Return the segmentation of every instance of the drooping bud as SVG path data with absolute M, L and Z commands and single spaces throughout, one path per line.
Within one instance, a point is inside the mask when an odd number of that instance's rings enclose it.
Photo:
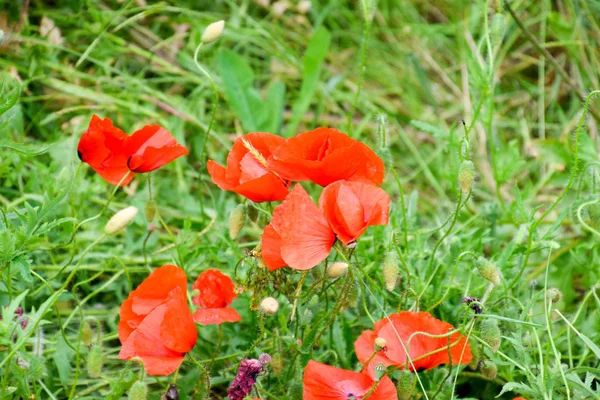
M 548 303 L 558 303 L 562 298 L 562 293 L 559 289 L 555 288 L 551 288 L 547 290 L 546 294 L 546 298 Z
M 179 393 L 175 384 L 170 384 L 169 388 L 166 393 L 162 396 L 161 395 L 161 400 L 179 400 Z
M 244 226 L 246 219 L 246 206 L 240 203 L 231 213 L 229 219 L 229 235 L 231 239 L 235 239 Z
M 479 272 L 481 276 L 492 283 L 496 286 L 501 285 L 501 280 L 500 273 L 498 269 L 494 263 L 487 259 L 483 257 L 479 257 L 476 264 Z
M 102 372 L 103 364 L 103 352 L 101 346 L 97 345 L 93 345 L 89 350 L 87 357 L 87 370 L 89 378 L 99 378 Z
M 257 207 L 251 204 L 248 204 L 246 208 L 246 212 L 247 216 L 248 219 L 253 222 L 257 222 L 259 215 L 259 211 Z
M 130 206 L 126 208 L 119 211 L 114 215 L 109 220 L 105 226 L 104 231 L 106 234 L 110 235 L 118 233 L 127 227 L 133 220 L 136 216 L 138 212 L 137 208 L 133 206 Z
M 494 353 L 499 349 L 501 340 L 501 331 L 499 327 L 497 319 L 488 318 L 483 320 L 480 327 L 480 335 L 482 340 L 488 344 Z
M 153 221 L 157 211 L 157 206 L 155 200 L 151 200 L 146 203 L 144 211 L 145 217 L 148 223 L 150 223 Z
M 396 252 L 390 251 L 385 256 L 382 273 L 385 284 L 386 290 L 393 291 L 397 283 L 400 274 Z
M 332 264 L 330 264 L 327 268 L 326 273 L 327 277 L 332 278 L 330 279 L 335 279 L 347 273 L 348 269 L 348 264 L 344 262 L 336 262 Z
M 482 363 L 481 370 L 482 375 L 490 379 L 495 379 L 497 376 L 497 365 L 489 360 L 487 360 Z
M 147 398 L 147 388 L 146 384 L 142 381 L 138 380 L 132 386 L 129 392 L 128 399 L 129 400 L 146 400 Z
M 84 345 L 89 347 L 92 343 L 93 337 L 93 333 L 92 329 L 90 325 L 87 321 L 84 321 L 82 329 L 82 341 Z
M 273 355 L 270 365 L 271 370 L 277 375 L 281 373 L 282 372 L 284 367 L 284 363 L 283 359 L 279 353 L 277 353 Z
M 278 301 L 275 298 L 271 297 L 266 297 L 261 301 L 260 306 L 261 311 L 266 314 L 270 315 L 274 314 L 278 311 L 279 305 Z
M 377 337 L 374 342 L 374 349 L 375 351 L 379 351 L 385 349 L 387 345 L 387 344 L 386 340 L 382 337 Z
M 464 160 L 460 166 L 458 177 L 458 182 L 461 189 L 464 194 L 468 193 L 471 189 L 474 181 L 475 175 L 475 168 L 473 162 L 469 160 Z
M 224 29 L 225 21 L 222 20 L 209 24 L 204 31 L 201 38 L 202 43 L 207 44 L 212 42 L 218 39 L 221 35 Z
M 409 400 L 412 398 L 413 390 L 413 373 L 405 370 L 400 371 L 400 376 L 398 380 L 397 386 L 398 400 Z

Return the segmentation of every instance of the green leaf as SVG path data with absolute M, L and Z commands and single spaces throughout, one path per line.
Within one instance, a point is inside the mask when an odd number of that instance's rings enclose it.
M 57 335 L 56 350 L 54 357 L 54 361 L 57 368 L 60 380 L 63 386 L 67 387 L 69 382 L 69 378 L 71 373 L 71 367 L 70 362 L 73 357 L 75 353 L 68 345 L 65 341 L 62 335 Z
M 11 141 L 6 138 L 2 138 L 4 139 L 0 139 L 0 148 L 7 148 L 29 156 L 37 156 L 42 154 L 48 151 L 52 146 L 52 144 L 46 145 L 39 145 L 39 146 L 24 144 L 16 143 Z
M 0 84 L 0 116 L 1 116 L 15 105 L 17 102 L 21 92 L 21 86 L 18 80 L 11 77 L 5 77 Z
M 283 119 L 283 115 L 285 95 L 285 85 L 279 81 L 275 81 L 270 87 L 266 95 L 264 110 L 265 114 L 264 123 L 260 130 L 265 132 L 276 133 L 280 131 Z
M 318 82 L 323 65 L 330 43 L 331 35 L 325 28 L 320 27 L 313 35 L 308 45 L 304 58 L 303 78 L 299 96 L 292 109 L 293 115 L 287 129 L 287 136 L 293 135 L 303 115 L 305 114 L 314 98 Z
M 410 123 L 412 126 L 423 132 L 426 132 L 439 139 L 448 139 L 448 132 L 439 128 L 435 126 L 422 121 L 415 120 L 411 120 Z
M 26 283 L 31 284 L 33 281 L 30 271 L 31 267 L 31 260 L 27 259 L 24 255 L 22 255 L 15 258 L 11 261 L 11 273 L 14 277 L 17 273 Z

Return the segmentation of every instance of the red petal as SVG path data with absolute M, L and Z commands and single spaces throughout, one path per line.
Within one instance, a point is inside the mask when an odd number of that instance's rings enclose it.
M 226 169 L 217 163 L 210 159 L 207 163 L 207 169 L 213 181 L 220 189 L 230 191 L 236 186 L 231 184 L 226 180 Z
M 166 376 L 170 375 L 176 371 L 180 367 L 184 360 L 184 355 L 180 355 L 175 357 L 166 357 L 144 356 L 141 357 L 142 361 L 144 364 L 144 368 L 149 376 Z
M 120 320 L 118 326 L 119 339 L 123 345 L 131 334 L 143 320 L 143 316 L 134 313 L 132 309 L 133 301 L 130 295 L 122 304 L 120 308 Z
M 266 267 L 271 271 L 284 267 L 288 264 L 281 258 L 281 237 L 274 228 L 272 224 L 268 224 L 264 229 L 261 242 L 261 255 Z
M 187 304 L 186 296 L 180 287 L 176 287 L 170 294 L 165 304 L 167 308 L 167 310 L 160 328 L 160 336 L 165 346 L 171 350 L 183 353 L 187 353 L 193 348 L 196 343 L 197 337 L 197 331 L 190 311 Z
M 274 201 L 279 201 L 285 199 L 289 191 L 281 179 L 271 173 L 268 173 L 259 178 L 253 180 L 247 181 L 240 185 L 235 187 L 233 191 L 255 202 Z
M 131 294 L 133 301 L 132 309 L 136 314 L 141 315 L 148 314 L 152 309 L 165 301 L 173 289 L 180 287 L 184 293 L 187 293 L 187 280 L 184 270 L 174 265 L 167 264 L 154 270 Z
M 194 321 L 203 325 L 216 324 L 218 325 L 225 322 L 237 322 L 241 320 L 241 316 L 239 314 L 235 309 L 231 308 L 202 308 L 195 311 L 193 317 Z
M 232 303 L 233 299 L 238 297 L 235 293 L 235 287 L 233 281 L 227 276 L 220 271 L 215 269 L 210 269 L 201 273 L 193 284 L 192 289 L 200 291 L 199 295 L 193 298 L 193 302 L 203 308 L 223 308 L 228 306 Z
M 127 141 L 126 148 L 129 155 L 128 166 L 132 171 L 139 172 L 149 172 L 157 169 L 169 163 L 177 158 L 188 154 L 187 149 L 178 143 L 174 137 L 165 129 L 157 125 L 147 125 L 132 134 Z

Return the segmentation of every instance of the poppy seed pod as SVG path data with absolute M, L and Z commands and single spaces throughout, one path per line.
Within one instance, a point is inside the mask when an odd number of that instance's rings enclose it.
M 501 331 L 499 327 L 497 319 L 486 319 L 482 321 L 480 328 L 480 333 L 481 339 L 487 343 L 490 347 L 494 353 L 497 352 L 500 346 L 501 338 Z
M 478 270 L 481 276 L 492 283 L 497 286 L 501 284 L 501 280 L 500 273 L 498 269 L 494 263 L 487 259 L 483 257 L 479 257 L 476 264 Z
M 385 284 L 386 290 L 393 291 L 397 283 L 399 275 L 399 268 L 396 253 L 391 251 L 386 254 L 384 261 L 382 272 Z
M 229 235 L 231 239 L 235 239 L 243 228 L 245 224 L 246 220 L 246 206 L 240 203 L 231 213 L 229 219 Z
M 384 349 L 387 345 L 387 343 L 385 339 L 381 337 L 377 337 L 374 342 L 374 347 L 375 351 L 379 351 Z
M 275 298 L 271 297 L 267 297 L 262 300 L 260 304 L 260 308 L 263 313 L 271 315 L 276 313 L 278 311 L 279 305 L 278 301 Z
M 488 360 L 487 360 L 482 363 L 481 370 L 482 375 L 490 379 L 495 379 L 497 376 L 497 368 L 496 364 Z
M 398 398 L 400 400 L 409 400 L 412 398 L 413 390 L 413 374 L 409 371 L 404 370 L 400 372 L 400 376 L 397 382 L 397 386 Z
M 103 362 L 103 352 L 101 346 L 97 345 L 93 345 L 90 349 L 88 353 L 87 360 L 87 370 L 89 378 L 99 378 L 102 372 Z
M 221 35 L 224 29 L 225 24 L 224 20 L 220 20 L 209 25 L 207 27 L 204 31 L 201 38 L 202 43 L 207 44 L 212 42 L 218 39 Z
M 128 399 L 131 400 L 146 400 L 147 398 L 147 387 L 143 381 L 137 380 L 132 386 L 129 392 Z
M 546 294 L 546 298 L 548 303 L 558 303 L 562 298 L 562 293 L 559 289 L 555 288 L 551 288 L 547 290 Z
M 110 235 L 118 233 L 127 227 L 131 223 L 138 213 L 138 209 L 134 206 L 130 206 L 126 208 L 119 211 L 112 217 L 109 220 L 105 226 L 104 233 Z
M 458 177 L 458 182 L 461 189 L 464 194 L 468 193 L 471 189 L 474 181 L 475 173 L 475 168 L 473 162 L 469 160 L 464 160 L 460 166 Z
M 327 277 L 332 278 L 330 279 L 335 279 L 347 273 L 348 269 L 348 264 L 344 262 L 335 262 L 327 267 L 326 273 Z

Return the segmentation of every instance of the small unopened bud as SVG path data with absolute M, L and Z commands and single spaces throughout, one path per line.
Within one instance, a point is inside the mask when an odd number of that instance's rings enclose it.
M 207 44 L 212 42 L 218 39 L 221 35 L 224 29 L 225 24 L 225 20 L 222 20 L 209 24 L 204 31 L 201 38 L 202 43 Z
M 360 289 L 359 285 L 352 285 L 347 298 L 347 303 L 350 308 L 356 308 L 358 305 L 358 303 L 360 295 Z
M 500 273 L 498 269 L 494 263 L 487 259 L 483 257 L 479 257 L 476 264 L 479 272 L 481 276 L 492 283 L 496 286 L 501 285 L 501 280 Z
M 128 399 L 129 400 L 146 400 L 147 398 L 147 388 L 146 384 L 142 381 L 138 380 L 132 386 L 129 392 Z
M 312 6 L 312 5 L 311 1 L 303 0 L 304 1 L 300 1 L 296 7 L 297 11 L 302 14 L 305 14 L 309 12 Z
M 330 264 L 327 268 L 326 273 L 327 277 L 332 278 L 330 279 L 335 279 L 347 273 L 348 269 L 348 264 L 344 262 L 336 262 L 332 264 Z
M 387 344 L 386 340 L 382 337 L 377 337 L 374 342 L 374 347 L 375 351 L 379 351 L 385 349 L 387 345 Z
M 246 206 L 240 203 L 231 213 L 229 219 L 229 235 L 231 239 L 235 239 L 244 226 L 246 219 Z
M 495 379 L 497 376 L 497 368 L 496 364 L 488 360 L 487 360 L 482 363 L 481 370 L 482 375 L 490 379 Z
M 400 273 L 398 263 L 397 256 L 395 252 L 389 251 L 385 256 L 382 273 L 385 284 L 386 290 L 393 291 L 397 283 Z
M 458 182 L 461 189 L 464 194 L 468 193 L 471 189 L 474 181 L 475 173 L 475 168 L 473 162 L 469 160 L 464 160 L 460 166 L 458 177 Z
M 400 376 L 397 383 L 397 391 L 399 400 L 409 400 L 412 398 L 413 390 L 413 373 L 408 371 L 404 370 L 400 372 Z
M 468 365 L 469 368 L 474 371 L 479 369 L 479 367 L 481 359 L 479 348 L 478 346 L 472 346 L 471 348 L 472 356 L 471 360 Z
M 87 360 L 87 370 L 89 378 L 99 378 L 102 372 L 103 364 L 103 358 L 104 358 L 102 349 L 100 345 L 95 345 L 90 348 L 88 353 Z
M 260 308 L 263 313 L 271 315 L 276 313 L 278 311 L 279 305 L 278 301 L 275 298 L 271 297 L 267 297 L 262 300 L 260 304 Z
M 562 293 L 559 289 L 555 288 L 551 288 L 547 290 L 546 294 L 546 298 L 548 303 L 558 303 L 562 298 Z
M 166 393 L 162 396 L 161 395 L 161 400 L 179 400 L 179 393 L 175 384 L 170 384 L 170 386 Z
M 502 42 L 504 34 L 505 28 L 505 18 L 504 14 L 496 13 L 492 19 L 490 34 L 492 46 L 494 50 L 498 48 Z
M 386 166 L 391 166 L 392 162 L 392 157 L 390 149 L 386 147 L 382 147 L 378 149 L 377 149 L 376 153 L 382 160 Z
M 156 202 L 152 200 L 151 200 L 146 203 L 144 211 L 145 217 L 147 221 L 147 222 L 151 223 L 153 221 L 156 214 L 157 208 Z
M 258 360 L 263 367 L 270 364 L 272 360 L 272 358 L 269 354 L 265 353 L 263 353 L 259 356 Z
M 85 321 L 82 328 L 82 341 L 84 345 L 89 347 L 92 343 L 93 337 L 93 331 L 90 325 L 87 321 Z
M 501 340 L 501 331 L 499 327 L 497 319 L 484 319 L 481 324 L 480 329 L 480 335 L 482 340 L 488 344 L 494 353 L 499 349 Z
M 248 219 L 253 222 L 257 222 L 259 215 L 259 210 L 254 205 L 248 204 L 246 208 L 246 212 L 247 216 Z
M 109 235 L 115 234 L 121 231 L 127 227 L 133 220 L 136 216 L 138 212 L 137 208 L 133 206 L 130 206 L 117 212 L 114 216 L 110 218 L 106 225 L 104 229 L 105 233 Z
M 515 244 L 520 245 L 524 244 L 526 237 L 527 239 L 528 231 L 528 224 L 524 224 L 520 225 L 518 230 L 515 236 Z

